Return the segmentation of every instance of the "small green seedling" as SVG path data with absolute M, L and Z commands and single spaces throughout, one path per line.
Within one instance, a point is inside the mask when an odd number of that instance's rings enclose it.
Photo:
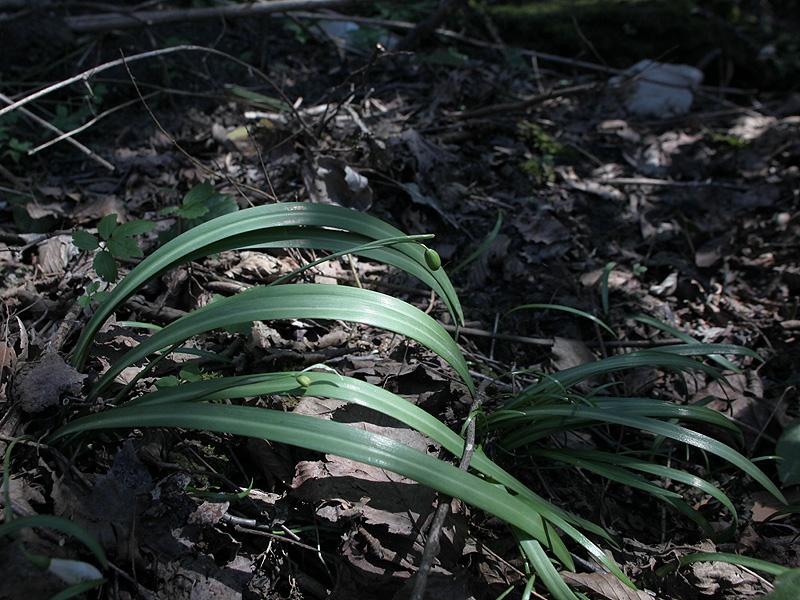
M 308 376 L 304 374 L 298 374 L 295 378 L 298 383 L 299 384 L 303 387 L 306 388 L 310 386 L 312 382 L 311 378 Z
M 99 277 L 109 283 L 115 282 L 118 276 L 118 269 L 116 260 L 143 256 L 143 251 L 133 237 L 148 232 L 154 228 L 155 224 L 149 221 L 139 220 L 130 221 L 122 224 L 117 224 L 117 214 L 113 213 L 103 218 L 98 224 L 97 228 L 99 237 L 85 231 L 77 231 L 72 234 L 73 244 L 81 250 L 90 251 L 101 249 L 95 256 L 93 263 L 93 267 Z
M 77 301 L 80 306 L 84 308 L 88 307 L 91 301 L 95 301 L 100 302 L 108 296 L 108 292 L 102 291 L 98 291 L 101 284 L 99 281 L 93 281 L 85 288 L 85 294 L 79 297 Z
M 304 388 L 308 388 L 312 384 L 312 380 L 306 373 L 316 369 L 326 371 L 338 377 L 343 380 L 343 377 L 334 369 L 322 363 L 317 363 L 303 369 L 295 375 L 295 379 L 298 384 Z
M 177 376 L 171 375 L 163 377 L 157 380 L 154 385 L 158 389 L 179 386 L 181 383 L 201 381 L 207 379 L 214 379 L 213 375 L 209 376 L 201 373 L 198 365 L 194 363 L 189 363 L 182 368 Z
M 201 184 L 196 186 L 186 194 L 181 205 L 168 207 L 159 212 L 160 216 L 175 215 L 177 219 L 176 223 L 167 230 L 159 234 L 159 239 L 163 244 L 176 237 L 181 233 L 189 230 L 200 224 L 220 216 L 238 211 L 238 206 L 230 195 L 216 191 L 210 181 L 206 180 Z
M 23 142 L 11 134 L 18 118 L 18 113 L 10 113 L 0 119 L 0 151 L 3 151 L 0 155 L 0 160 L 10 158 L 14 163 L 18 164 L 21 158 L 33 145 L 29 142 Z

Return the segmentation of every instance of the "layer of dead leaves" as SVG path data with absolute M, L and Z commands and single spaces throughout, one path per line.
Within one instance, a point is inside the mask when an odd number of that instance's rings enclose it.
M 74 373 L 59 356 L 73 344 L 88 311 L 70 311 L 92 275 L 90 260 L 69 243 L 71 230 L 92 228 L 103 215 L 152 219 L 209 175 L 243 207 L 270 197 L 336 203 L 383 217 L 409 233 L 437 233 L 435 247 L 451 269 L 478 247 L 502 213 L 503 229 L 485 253 L 454 277 L 473 333 L 460 336 L 464 352 L 488 378 L 516 369 L 554 370 L 654 342 L 658 334 L 627 316 L 647 313 L 704 341 L 741 344 L 757 350 L 766 363 L 749 363 L 727 391 L 700 376 L 684 391 L 664 373 L 643 369 L 625 377 L 625 393 L 708 399 L 743 428 L 749 457 L 773 453 L 776 438 L 797 413 L 798 347 L 800 120 L 789 96 L 759 99 L 699 95 L 689 115 L 661 120 L 632 119 L 605 90 L 604 78 L 575 71 L 554 73 L 540 82 L 499 52 L 474 52 L 460 68 L 399 54 L 359 57 L 319 41 L 303 46 L 282 35 L 268 42 L 277 59 L 262 65 L 295 106 L 294 113 L 268 114 L 231 99 L 200 100 L 169 94 L 153 110 L 166 129 L 161 132 L 141 103 L 82 138 L 117 167 L 113 174 L 59 146 L 44 161 L 6 168 L 1 285 L 5 312 L 0 357 L 4 447 L 20 433 L 43 434 L 80 401 L 82 385 L 134 344 L 141 333 L 113 323 L 102 333 L 89 374 Z M 419 560 L 431 514 L 439 499 L 429 489 L 382 470 L 261 441 L 199 433 L 146 431 L 99 439 L 75 457 L 31 444 L 18 446 L 11 461 L 10 498 L 19 514 L 49 513 L 64 516 L 86 527 L 103 544 L 114 565 L 104 598 L 403 598 Z M 469 405 L 445 367 L 414 344 L 350 323 L 259 323 L 246 335 L 215 333 L 196 343 L 233 360 L 228 374 L 322 364 L 392 390 L 458 428 Z M 629 490 L 605 486 L 598 506 L 595 482 L 557 474 L 547 481 L 531 474 L 529 483 L 541 494 L 603 524 L 621 542 L 614 558 L 658 598 L 750 598 L 770 590 L 769 582 L 740 567 L 700 563 L 657 582 L 652 571 L 680 554 L 716 548 L 685 521 Z M 428 587 L 428 598 L 494 598 L 513 585 L 520 592 L 527 578 L 513 539 L 501 524 L 457 503 Z M 306 252 L 226 253 L 166 275 L 130 302 L 122 319 L 168 322 L 222 294 L 231 294 L 278 276 L 313 258 Z M 766 521 L 778 507 L 774 499 L 733 478 L 724 484 L 742 514 L 737 538 L 721 548 L 798 567 L 797 520 Z M 310 281 L 346 285 L 356 281 L 406 298 L 448 324 L 443 307 L 407 278 L 377 264 L 334 260 L 307 273 Z M 413 431 L 352 406 L 307 399 L 257 398 L 251 404 L 341 420 L 438 455 L 441 450 Z M 48 598 L 64 584 L 34 572 L 10 543 L 0 549 L 1 598 Z M 231 83 L 274 94 L 227 64 L 201 66 L 178 60 L 179 82 L 209 94 Z M 502 321 L 493 340 L 497 316 L 518 305 L 535 302 L 564 304 L 602 316 L 620 335 L 611 343 L 585 323 L 557 312 L 521 311 Z M 646 598 L 589 569 L 567 580 L 597 599 Z M 25 547 L 56 557 L 79 551 L 46 532 L 29 532 Z M 501 108 L 558 87 L 562 78 L 587 85 L 580 94 L 558 94 L 515 112 Z M 259 29 L 248 23 L 218 40 L 235 52 Z M 178 355 L 138 385 L 141 392 L 189 358 Z M 617 262 L 608 281 L 609 313 L 602 314 L 602 269 Z M 246 498 L 220 501 L 194 490 L 232 493 L 251 488 Z M 132 91 L 121 72 L 111 97 L 116 101 Z M 201 44 L 209 30 L 200 27 L 180 33 Z M 117 51 L 109 42 L 96 58 Z M 142 244 L 155 248 L 155 233 Z

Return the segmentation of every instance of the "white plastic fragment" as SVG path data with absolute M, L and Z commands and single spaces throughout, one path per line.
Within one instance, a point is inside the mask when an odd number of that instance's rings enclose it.
M 67 559 L 52 558 L 47 570 L 69 584 L 77 584 L 86 581 L 90 581 L 100 579 L 103 577 L 101 572 L 91 564 L 80 561 Z

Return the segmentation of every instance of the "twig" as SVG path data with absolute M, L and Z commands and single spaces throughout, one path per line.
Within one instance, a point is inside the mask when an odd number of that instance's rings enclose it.
M 480 117 L 491 114 L 514 112 L 525 110 L 551 99 L 574 95 L 591 91 L 597 89 L 600 85 L 599 81 L 590 83 L 554 89 L 519 102 L 502 103 L 483 107 L 469 111 L 463 111 L 452 115 L 462 119 L 467 119 Z
M 110 69 L 142 60 L 177 52 L 201 52 L 222 57 L 231 61 L 257 76 L 270 85 L 283 96 L 282 92 L 266 74 L 252 65 L 229 54 L 216 49 L 193 45 L 182 45 L 145 52 L 128 57 L 117 59 L 89 69 L 79 74 L 45 88 L 16 101 L 0 110 L 0 117 L 53 92 L 81 81 L 88 87 L 88 81 L 97 74 Z M 292 104 L 284 98 L 288 105 Z
M 55 352 L 59 352 L 64 344 L 68 335 L 77 321 L 83 309 L 76 301 L 61 321 L 56 331 L 48 342 L 48 348 Z
M 196 166 L 212 175 L 218 175 L 215 171 L 194 157 L 181 147 L 173 137 L 166 130 L 150 108 L 137 83 L 123 55 L 123 64 L 129 77 L 140 100 L 148 113 L 160 131 L 170 142 Z M 244 193 L 237 182 L 227 175 L 225 178 L 237 191 L 245 200 L 249 202 L 249 198 Z M 254 188 L 249 188 L 255 191 L 263 192 Z
M 440 550 L 440 537 L 443 526 L 451 507 L 452 499 L 441 499 L 429 530 L 419 569 L 416 574 L 410 600 L 423 600 L 428 578 L 434 561 Z M 458 468 L 467 472 L 475 447 L 476 417 L 475 413 L 479 408 L 485 396 L 485 390 L 490 382 L 484 381 L 480 385 L 470 408 L 462 456 Z
M 47 145 L 55 143 L 61 139 L 65 139 L 79 150 L 109 170 L 114 171 L 116 167 L 76 140 L 72 139 L 70 136 L 78 131 L 65 133 L 37 115 L 23 108 L 19 108 L 20 112 L 31 119 L 38 124 L 53 132 L 57 133 L 59 137 L 52 141 L 47 143 Z M 0 93 L 0 99 L 10 105 L 14 104 L 14 100 Z M 43 146 L 27 152 L 30 156 L 45 146 Z
M 72 138 L 74 135 L 87 129 L 108 115 L 113 113 L 139 101 L 138 99 L 133 99 L 116 106 L 101 113 L 82 125 L 70 131 L 61 133 L 57 128 L 52 127 L 49 123 L 43 122 L 44 126 L 60 134 L 59 136 L 28 151 L 28 155 L 31 156 L 46 148 L 59 142 L 65 140 L 70 143 L 81 149 L 81 144 Z M 111 170 L 115 170 L 115 167 L 106 161 L 99 157 L 95 157 L 91 150 L 87 149 L 96 160 Z M 27 114 L 27 109 L 19 109 L 23 114 Z M 156 93 L 152 93 L 145 97 L 151 97 Z
M 568 58 L 548 53 L 515 47 L 514 51 L 520 55 L 543 61 L 566 65 L 571 67 L 614 75 L 627 75 L 626 71 L 581 60 Z M 294 16 L 301 18 L 334 21 L 347 21 L 403 30 L 413 29 L 416 25 L 408 22 L 382 19 L 376 19 L 353 15 L 343 15 L 307 12 L 294 12 Z M 438 28 L 433 32 L 437 35 L 476 47 L 500 51 L 507 51 L 509 47 L 507 44 L 476 39 L 444 28 Z M 698 88 L 709 93 L 720 94 L 752 95 L 756 90 L 703 85 Z M 656 82 L 662 85 L 664 82 Z
M 695 181 L 677 181 L 644 177 L 635 177 L 629 178 L 621 177 L 596 180 L 596 183 L 608 185 L 643 185 L 662 186 L 685 187 L 714 186 L 723 187 L 740 191 L 747 191 L 751 187 L 730 183 L 711 180 Z
M 466 327 L 456 327 L 452 325 L 442 324 L 443 328 L 451 333 L 457 333 L 460 335 L 482 337 L 512 342 L 543 346 L 553 346 L 554 340 L 550 338 L 534 338 L 509 334 L 498 333 L 481 329 Z M 659 340 L 616 340 L 603 342 L 605 346 L 612 347 L 638 347 L 649 348 L 676 345 L 681 344 L 686 342 L 676 338 L 667 338 Z M 584 343 L 591 347 L 598 345 L 597 341 L 588 341 Z
M 534 338 L 493 332 L 481 329 L 465 327 L 457 327 L 446 324 L 442 326 L 450 333 L 457 333 L 461 335 L 483 337 L 487 337 L 493 339 L 505 341 L 523 343 L 534 345 L 548 346 L 552 346 L 554 342 L 553 339 L 545 338 Z
M 66 27 L 76 33 L 86 33 L 116 29 L 137 28 L 169 23 L 195 21 L 211 19 L 230 19 L 300 10 L 310 10 L 351 5 L 361 3 L 372 2 L 372 0 L 272 0 L 268 2 L 256 2 L 207 8 L 176 10 L 144 11 L 125 14 L 114 13 L 106 14 L 84 15 L 64 18 Z
M 393 20 L 377 19 L 353 15 L 342 15 L 318 13 L 295 12 L 294 16 L 301 18 L 334 21 L 350 21 L 356 23 L 372 24 L 377 26 L 408 30 L 417 27 L 414 23 Z M 515 52 L 525 56 L 580 68 L 612 74 L 624 74 L 622 70 L 546 53 L 524 49 L 515 48 Z M 508 49 L 508 44 L 489 42 L 469 37 L 444 28 L 438 28 L 433 32 L 437 35 L 473 46 L 483 48 L 501 51 Z

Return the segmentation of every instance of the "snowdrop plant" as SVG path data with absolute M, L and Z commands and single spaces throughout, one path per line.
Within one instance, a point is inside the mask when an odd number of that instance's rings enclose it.
M 574 561 L 563 539 L 571 539 L 599 564 L 634 589 L 634 585 L 598 545 L 613 542 L 602 528 L 547 501 L 477 448 L 467 471 L 394 440 L 347 425 L 310 416 L 224 402 L 248 397 L 276 395 L 332 398 L 365 406 L 399 420 L 429 437 L 459 459 L 464 451 L 463 438 L 419 407 L 382 388 L 336 373 L 307 370 L 253 373 L 189 382 L 129 398 L 131 385 L 116 393 L 114 408 L 70 420 L 51 435 L 50 442 L 78 439 L 89 432 L 120 428 L 177 427 L 256 437 L 337 455 L 393 471 L 503 519 L 512 527 L 534 571 L 556 599 L 573 600 L 577 597 L 559 576 L 558 568 L 574 570 Z M 415 276 L 437 293 L 457 323 L 464 323 L 460 302 L 434 251 L 420 243 L 420 236 L 409 236 L 370 215 L 334 206 L 305 203 L 281 203 L 242 210 L 203 223 L 166 243 L 127 274 L 97 307 L 74 349 L 71 362 L 76 369 L 84 369 L 99 330 L 124 302 L 151 280 L 180 265 L 222 251 L 238 249 L 311 248 L 333 252 L 332 256 L 352 254 L 394 266 Z M 148 359 L 152 365 L 196 334 L 252 321 L 281 319 L 335 319 L 378 327 L 414 339 L 443 358 L 462 382 L 467 394 L 475 394 L 475 387 L 466 362 L 457 344 L 439 323 L 420 310 L 392 296 L 359 288 L 280 281 L 278 285 L 260 286 L 200 308 L 152 334 L 105 371 L 86 396 L 90 401 L 109 396 L 116 377 L 125 369 Z M 744 351 L 733 347 L 689 345 L 657 353 L 640 353 L 547 377 L 508 401 L 502 410 L 489 416 L 487 424 L 506 448 L 533 450 L 537 441 L 567 428 L 587 427 L 604 422 L 640 428 L 716 453 L 749 474 L 780 498 L 780 492 L 754 465 L 726 446 L 676 424 L 677 420 L 695 420 L 731 429 L 727 420 L 708 410 L 639 399 L 601 398 L 576 403 L 569 388 L 588 377 L 641 364 L 659 364 L 680 369 L 709 369 L 696 357 Z M 600 473 L 648 490 L 682 510 L 679 497 L 630 473 L 645 472 L 677 478 L 678 474 L 660 468 L 653 473 L 644 457 L 614 458 L 598 453 L 590 457 L 562 452 L 557 458 L 568 464 L 589 464 Z M 713 486 L 695 478 L 689 483 L 718 498 Z

